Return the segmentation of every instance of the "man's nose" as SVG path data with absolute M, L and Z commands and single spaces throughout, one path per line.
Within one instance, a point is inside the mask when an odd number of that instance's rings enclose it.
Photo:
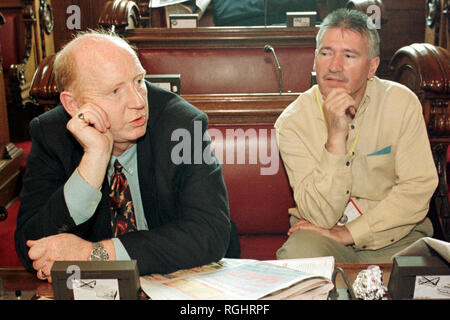
M 331 59 L 329 66 L 329 71 L 334 72 L 341 72 L 342 70 L 342 58 L 338 55 L 333 55 L 333 56 Z
M 139 108 L 141 108 L 145 106 L 145 90 L 139 84 L 135 84 L 131 86 L 130 85 L 129 103 L 130 107 Z

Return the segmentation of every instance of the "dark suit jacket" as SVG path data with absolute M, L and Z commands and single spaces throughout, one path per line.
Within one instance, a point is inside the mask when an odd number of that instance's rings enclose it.
M 219 260 L 223 257 L 228 247 L 230 234 L 230 225 L 227 193 L 223 179 L 221 166 L 217 161 L 212 164 L 174 164 L 171 158 L 172 148 L 181 142 L 170 140 L 175 129 L 185 128 L 194 140 L 194 122 L 201 121 L 203 134 L 207 128 L 207 116 L 178 96 L 148 83 L 149 119 L 146 135 L 137 141 L 137 156 L 140 188 L 145 216 L 150 230 L 127 233 L 119 237 L 131 258 L 137 260 L 140 274 L 171 272 L 178 269 L 191 267 Z M 73 233 L 89 241 L 98 241 L 112 237 L 107 195 L 108 183 L 106 178 L 102 188 L 103 197 L 91 219 L 80 225 L 76 226 L 70 215 L 64 199 L 63 186 L 77 167 L 83 154 L 82 148 L 67 130 L 66 125 L 70 117 L 61 105 L 32 120 L 30 124 L 32 147 L 27 162 L 27 167 L 20 196 L 21 204 L 18 216 L 15 237 L 16 249 L 23 264 L 29 271 L 33 271 L 32 262 L 29 258 L 26 241 L 60 233 Z M 210 140 L 202 142 L 203 149 L 210 146 Z

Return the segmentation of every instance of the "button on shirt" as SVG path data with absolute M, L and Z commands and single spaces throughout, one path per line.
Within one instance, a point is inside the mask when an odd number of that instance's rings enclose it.
M 316 85 L 301 95 L 283 111 L 275 124 L 280 152 L 293 190 L 296 208 L 289 210 L 290 214 L 303 218 L 323 228 L 332 228 L 342 215 L 350 198 L 354 200 L 363 215 L 345 225 L 354 239 L 356 249 L 372 250 L 384 247 L 406 236 L 427 215 L 430 199 L 437 185 L 438 180 L 419 100 L 409 89 L 397 83 L 374 77 L 367 85 L 365 95 L 349 128 L 347 150 L 351 150 L 358 134 L 355 150 L 345 155 L 333 155 L 324 148 L 327 138 L 327 128 L 315 96 Z M 320 93 L 319 102 L 323 103 Z
M 83 223 L 92 217 L 102 197 L 101 191 L 92 187 L 80 176 L 76 169 L 64 186 L 64 195 L 71 217 L 77 225 Z M 124 173 L 127 179 L 129 185 L 136 217 L 136 221 L 138 230 L 148 230 L 147 222 L 145 218 L 140 192 L 137 162 L 137 145 L 134 145 L 118 157 L 112 156 L 107 170 L 108 184 L 114 171 L 114 163 L 116 159 L 122 164 Z M 120 240 L 117 238 L 113 238 L 117 260 L 130 260 L 130 257 Z

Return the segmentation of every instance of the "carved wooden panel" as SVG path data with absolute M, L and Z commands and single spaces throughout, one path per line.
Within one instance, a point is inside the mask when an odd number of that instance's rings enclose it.
M 442 47 L 448 48 L 449 44 L 449 12 L 450 0 L 426 0 L 426 15 L 425 38 L 425 42 Z

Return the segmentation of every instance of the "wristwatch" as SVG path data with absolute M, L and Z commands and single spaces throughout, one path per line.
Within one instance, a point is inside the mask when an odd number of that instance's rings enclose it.
M 95 242 L 94 244 L 93 242 L 93 247 L 89 260 L 92 261 L 107 261 L 109 258 L 109 256 L 106 250 L 101 242 Z

